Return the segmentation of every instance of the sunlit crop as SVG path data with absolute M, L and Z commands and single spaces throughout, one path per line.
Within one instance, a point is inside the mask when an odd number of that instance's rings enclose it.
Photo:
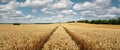
M 77 40 L 82 47 L 80 47 L 84 50 L 120 50 L 120 29 L 117 29 L 120 27 L 116 28 L 112 28 L 115 26 L 112 27 L 106 28 L 104 26 L 100 27 L 99 26 L 95 27 L 92 27 L 97 25 L 88 26 L 90 25 L 86 26 L 88 25 L 85 26 L 84 24 L 84 26 L 80 25 L 76 25 L 74 24 L 72 25 L 64 25 L 64 26 L 66 29 L 75 40 Z
M 54 30 L 57 25 L 22 25 L 18 26 L 12 25 L 0 25 L 0 50 L 39 50 L 42 46 L 44 42 L 48 37 L 48 36 L 52 35 L 51 34 Z
M 120 25 L 98 25 L 92 24 L 78 23 L 80 24 L 76 23 L 68 23 L 64 24 L 60 23 L 62 24 L 28 24 L 16 25 L 4 24 L 0 24 L 0 50 L 120 50 L 120 27 L 119 27 Z

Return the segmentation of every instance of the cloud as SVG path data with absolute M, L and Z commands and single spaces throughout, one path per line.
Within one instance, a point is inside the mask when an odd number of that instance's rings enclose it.
M 62 10 L 61 13 L 67 15 L 65 14 L 70 15 L 77 15 L 77 13 L 72 10 Z
M 61 22 L 65 22 L 75 20 L 75 18 L 68 16 L 70 17 L 65 17 L 67 16 L 60 14 L 56 14 L 58 15 L 54 15 L 50 17 L 49 16 L 47 17 L 38 17 L 34 19 L 30 20 L 36 22 L 37 24 L 40 20 L 41 23 L 50 23 Z
M 5 3 L 7 3 L 11 1 L 17 1 L 15 0 L 0 0 L 0 2 Z
M 71 15 L 71 14 L 76 14 L 73 10 L 67 10 L 70 9 L 74 3 L 72 1 L 69 0 L 56 0 L 56 2 L 50 4 L 42 9 L 41 9 L 41 11 L 48 14 L 54 14 L 54 15 L 57 15 L 57 14 L 65 14 L 68 15 L 69 14 Z M 54 0 L 55 1 L 55 0 Z M 61 12 L 62 11 L 62 12 Z
M 74 3 L 69 0 L 59 0 L 59 1 L 51 5 L 51 8 L 54 9 L 61 9 L 70 8 Z
M 107 10 L 110 11 L 107 13 L 112 14 L 120 14 L 120 8 L 112 7 L 111 8 Z
M 104 8 L 111 6 L 111 0 L 96 0 L 95 3 L 96 5 Z
M 88 9 L 94 7 L 96 7 L 94 3 L 88 2 L 84 2 L 86 3 L 81 3 L 83 4 L 79 3 L 75 4 L 73 7 L 73 9 L 78 10 L 83 10 Z
M 20 3 L 15 1 L 11 1 L 7 4 L 4 4 L 0 5 L 0 9 L 14 9 L 19 8 Z
M 75 4 L 73 8 L 73 9 L 77 10 L 81 10 L 81 5 L 83 4 L 78 3 L 80 4 Z
M 50 3 L 54 1 L 52 0 L 27 0 L 23 3 L 21 3 L 21 7 L 25 7 L 34 6 L 45 6 L 45 5 Z
M 80 20 L 85 20 L 85 18 L 83 17 L 81 17 Z
M 11 11 L 3 14 L 2 16 L 5 17 L 10 18 L 14 18 L 23 17 L 24 16 L 22 12 L 20 11 L 11 10 Z
M 81 13 L 81 16 L 91 17 L 92 16 L 96 16 L 95 12 L 94 11 L 86 10 L 87 11 L 83 11 L 79 12 Z
M 18 12 L 17 7 L 18 9 L 20 4 L 14 0 L 5 0 L 6 2 L 9 1 L 7 4 L 4 4 L 0 5 L 0 16 L 4 19 L 16 19 L 18 17 L 23 17 L 24 16 L 22 12 L 23 11 L 19 11 Z
M 17 21 L 19 22 L 24 21 L 22 22 L 27 21 L 29 21 L 27 20 L 33 17 L 29 15 L 27 15 L 27 16 L 23 14 L 23 12 L 19 10 L 17 10 L 6 8 L 1 8 L 0 11 L 0 19 L 2 19 L 4 23 L 5 22 L 17 22 Z M 19 20 L 21 21 L 18 21 Z
M 117 16 L 115 15 L 110 14 L 106 14 L 104 15 L 100 15 L 97 17 L 108 17 L 109 19 L 109 17 L 113 18 Z
M 68 15 L 58 14 L 54 16 L 51 17 L 55 20 L 52 20 L 52 22 L 65 22 L 75 20 L 75 18 L 74 17 L 70 15 L 71 16 Z
M 66 16 L 66 17 L 73 16 L 77 15 L 77 13 L 71 9 L 71 8 L 74 3 L 72 1 L 68 0 L 56 0 L 56 2 L 55 2 L 51 4 L 50 4 L 44 8 L 40 10 L 43 12 L 47 14 L 51 14 L 55 16 L 58 17 L 55 15 L 59 15 L 60 14 Z
M 77 13 L 71 9 L 65 10 L 67 9 L 59 10 L 50 10 L 47 8 L 43 8 L 41 11 L 48 14 L 51 14 L 56 15 L 54 14 L 58 15 L 56 14 L 68 15 L 77 15 Z
M 32 10 L 32 14 L 33 12 L 35 14 L 39 12 L 36 10 Z
M 44 8 L 40 10 L 43 12 L 49 14 L 55 14 L 55 13 L 47 8 Z
M 76 3 L 73 7 L 74 10 L 78 10 L 80 12 L 81 16 L 86 17 L 97 17 L 106 18 L 104 17 L 114 18 L 119 14 L 120 14 L 120 13 L 119 13 L 120 9 L 116 7 L 112 7 L 111 4 L 111 0 L 96 0 L 92 2 Z
M 85 9 L 89 10 L 94 9 L 92 10 L 97 9 L 101 8 L 99 9 L 106 8 L 107 8 L 111 6 L 111 0 L 96 0 L 93 2 L 87 2 L 89 1 L 82 3 L 76 3 L 73 7 L 73 9 L 78 10 L 87 10 Z
M 28 19 L 29 18 L 33 18 L 35 16 L 33 16 L 29 14 L 30 15 L 28 15 L 25 17 L 24 18 Z
M 22 11 L 16 11 L 17 16 L 18 15 L 22 15 L 23 14 Z

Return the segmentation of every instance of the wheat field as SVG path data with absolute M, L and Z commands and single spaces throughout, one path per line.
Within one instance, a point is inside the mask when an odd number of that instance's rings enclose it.
M 66 29 L 75 40 L 79 42 L 79 43 L 82 47 L 80 48 L 83 50 L 120 50 L 120 28 L 119 30 L 120 27 L 118 26 L 112 25 L 114 26 L 110 25 L 100 25 L 86 24 L 67 24 L 63 26 L 66 28 Z
M 44 40 L 45 42 L 47 38 L 48 40 L 48 38 L 57 26 L 58 25 L 22 25 L 18 26 L 10 25 L 0 25 L 0 50 L 40 50 L 40 49 L 42 46 L 44 42 Z
M 20 25 L 4 24 L 0 24 L 0 50 L 120 50 L 120 25 L 107 25 L 93 24 L 77 23 L 62 23 L 64 24 L 60 23 L 62 24 L 26 24 Z

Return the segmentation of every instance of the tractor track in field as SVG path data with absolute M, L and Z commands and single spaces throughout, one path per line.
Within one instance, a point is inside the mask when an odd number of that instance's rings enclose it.
M 42 50 L 43 46 L 46 44 L 53 34 L 57 29 L 59 27 L 62 26 L 65 31 L 69 36 L 70 38 L 71 36 L 72 41 L 74 41 L 77 46 L 78 46 L 79 50 L 85 50 L 83 48 L 85 47 L 81 47 L 83 46 L 74 38 L 75 37 L 70 34 L 72 33 L 68 31 L 64 26 L 60 25 L 56 27 L 56 29 L 54 29 L 54 30 L 51 34 L 43 44 L 41 48 L 41 50 Z
M 64 25 L 63 27 L 65 30 L 71 37 L 76 43 L 80 49 L 81 50 L 89 50 L 87 46 L 86 48 L 86 44 L 85 46 L 86 43 L 84 39 L 85 38 L 80 37 L 78 41 L 78 35 L 77 38 L 75 34 L 74 36 L 75 33 L 70 30 L 68 30 Z
M 57 29 L 59 26 L 58 26 L 54 29 L 53 30 L 50 35 L 46 38 L 40 47 L 40 50 L 42 50 L 42 48 L 44 45 L 48 40 L 51 36 Z
M 72 32 L 69 32 L 63 25 L 63 27 L 65 30 L 69 35 L 72 39 L 74 42 L 75 40 L 75 42 L 78 46 L 80 49 L 81 50 L 82 50 L 81 47 L 80 43 L 70 34 Z

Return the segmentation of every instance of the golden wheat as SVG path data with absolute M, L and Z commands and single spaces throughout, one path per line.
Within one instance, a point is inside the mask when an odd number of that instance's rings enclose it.
M 46 40 L 49 35 L 50 37 L 50 35 L 57 25 L 22 25 L 18 26 L 10 25 L 0 25 L 0 50 L 39 50 L 41 46 L 42 46 L 44 41 Z
M 4 24 L 0 24 L 0 50 L 42 50 L 40 49 L 45 50 L 120 50 L 120 27 L 119 27 L 120 25 L 96 25 L 92 24 L 78 23 L 80 24 L 76 23 L 73 23 L 69 24 L 59 24 L 62 25 L 57 28 L 58 24 L 42 25 L 38 24 L 38 25 L 31 24 L 27 25 L 18 25 Z
M 69 30 L 70 35 L 75 39 L 78 41 L 79 41 L 80 44 L 84 50 L 120 50 L 120 29 L 116 28 L 117 29 L 113 28 L 106 28 L 100 27 L 102 28 L 98 27 L 100 28 L 94 27 L 91 26 L 91 28 L 86 26 L 76 25 L 77 26 L 73 25 L 64 25 L 67 30 L 68 32 Z

